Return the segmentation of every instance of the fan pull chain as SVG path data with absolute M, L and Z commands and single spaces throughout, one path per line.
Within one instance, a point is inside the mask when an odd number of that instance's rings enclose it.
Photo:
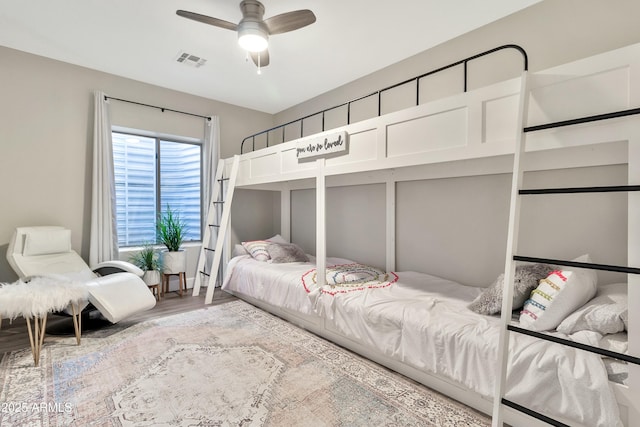
M 260 62 L 261 62 L 260 60 L 261 56 L 259 52 L 258 55 L 258 63 L 257 74 L 260 75 L 261 73 L 261 67 Z

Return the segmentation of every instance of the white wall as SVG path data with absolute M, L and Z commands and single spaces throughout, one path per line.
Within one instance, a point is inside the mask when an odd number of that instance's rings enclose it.
M 0 46 L 0 183 L 0 199 L 3 207 L 0 214 L 0 283 L 17 279 L 3 256 L 14 227 L 46 224 L 67 226 L 72 230 L 72 245 L 86 259 L 88 255 L 89 234 L 93 119 L 93 91 L 99 89 L 111 96 L 198 114 L 220 116 L 221 130 L 221 154 L 225 157 L 239 151 L 239 143 L 245 135 L 274 125 L 272 115 L 246 109 L 158 87 L 6 48 Z M 117 125 L 203 138 L 204 120 L 193 117 L 111 101 L 113 123 Z M 192 256 L 188 266 L 195 268 L 195 261 Z M 197 249 L 191 251 L 197 257 Z

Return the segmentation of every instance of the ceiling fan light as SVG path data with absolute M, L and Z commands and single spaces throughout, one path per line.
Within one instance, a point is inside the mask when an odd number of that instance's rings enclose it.
M 260 52 L 265 50 L 268 46 L 267 34 L 260 28 L 256 25 L 255 27 L 247 25 L 243 25 L 243 28 L 239 29 L 238 34 L 238 42 L 241 47 L 247 51 L 252 52 Z

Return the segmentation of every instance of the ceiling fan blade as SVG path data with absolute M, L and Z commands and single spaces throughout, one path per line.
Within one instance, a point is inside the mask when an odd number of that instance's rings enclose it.
M 250 53 L 252 59 L 255 65 L 261 67 L 265 67 L 269 65 L 269 54 L 268 49 L 263 50 L 265 51 L 259 52 L 254 52 Z
M 235 31 L 237 30 L 237 24 L 232 23 L 227 21 L 193 12 L 182 10 L 177 10 L 176 14 L 182 17 L 218 27 Z
M 308 9 L 293 11 L 277 15 L 269 18 L 264 21 L 269 31 L 269 35 L 279 34 L 299 29 L 315 22 L 316 18 L 313 12 Z

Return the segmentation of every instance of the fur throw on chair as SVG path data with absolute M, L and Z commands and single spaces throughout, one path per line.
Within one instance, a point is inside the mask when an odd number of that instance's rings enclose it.
M 0 283 L 0 317 L 12 319 L 21 316 L 26 318 L 41 317 L 51 312 L 64 310 L 70 303 L 77 303 L 88 300 L 88 288 L 85 284 L 58 277 L 45 277 L 39 276 L 26 281 L 20 280 L 13 283 Z

